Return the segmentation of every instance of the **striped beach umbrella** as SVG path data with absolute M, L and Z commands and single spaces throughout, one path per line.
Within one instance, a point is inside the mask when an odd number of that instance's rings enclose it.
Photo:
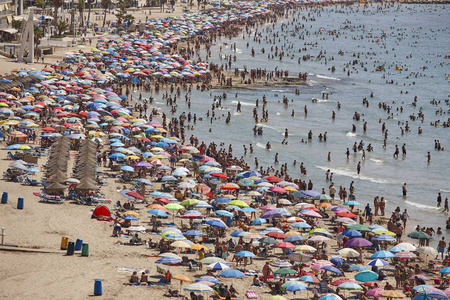
M 197 283 L 195 283 L 190 285 L 187 287 L 183 289 L 185 290 L 195 292 L 209 292 L 213 290 L 212 288 L 206 285 Z
M 394 258 L 405 259 L 412 259 L 417 257 L 414 253 L 407 251 L 402 251 L 397 253 L 396 253 L 394 257 Z
M 275 267 L 284 268 L 288 268 L 292 267 L 292 264 L 285 260 L 277 260 L 275 261 L 270 263 L 271 266 Z

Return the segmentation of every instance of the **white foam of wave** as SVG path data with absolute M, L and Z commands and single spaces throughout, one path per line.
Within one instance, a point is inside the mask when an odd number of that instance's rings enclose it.
M 155 101 L 155 104 L 163 105 L 165 103 L 161 102 Z
M 450 193 L 450 190 L 440 189 L 440 192 Z
M 356 137 L 357 135 L 357 134 L 350 132 L 349 132 L 345 135 L 348 137 Z
M 261 143 L 258 143 L 257 141 L 256 146 L 264 149 L 267 148 L 265 147 L 267 146 Z
M 279 112 L 276 113 L 277 116 L 281 116 L 283 114 Z
M 321 99 L 316 99 L 316 102 L 321 103 L 333 102 L 331 100 Z
M 377 159 L 373 158 L 368 159 L 372 161 L 373 161 L 373 162 L 381 164 L 381 163 L 385 163 L 383 162 L 385 161 Z
M 272 90 L 270 91 L 277 92 L 284 92 L 287 90 Z
M 280 129 L 266 124 L 264 123 L 258 123 L 257 126 L 266 128 L 274 130 L 278 132 L 283 132 L 284 134 L 284 129 Z
M 232 114 L 235 116 L 239 116 L 242 114 L 240 112 L 236 112 L 236 111 Z
M 324 79 L 327 79 L 340 81 L 341 79 L 333 77 L 322 75 L 316 75 L 316 77 Z
M 256 105 L 254 103 L 242 102 L 241 100 L 240 104 L 241 102 L 241 106 L 252 106 L 252 107 Z M 234 104 L 237 105 L 239 101 L 235 100 L 234 100 L 230 102 L 232 103 L 230 104 Z
M 376 178 L 371 177 L 359 174 L 359 176 L 356 172 L 347 170 L 339 169 L 333 169 L 328 167 L 320 166 L 315 166 L 318 168 L 323 170 L 327 170 L 330 169 L 330 171 L 336 175 L 339 175 L 349 177 L 366 181 L 368 181 L 381 184 L 401 184 L 398 182 L 393 182 L 393 181 Z
M 406 204 L 422 209 L 433 210 L 441 210 L 442 208 L 435 207 L 417 203 L 409 201 L 405 201 Z

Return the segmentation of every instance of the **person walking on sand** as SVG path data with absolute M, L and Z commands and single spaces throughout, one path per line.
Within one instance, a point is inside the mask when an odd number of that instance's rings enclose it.
M 264 266 L 262 271 L 263 275 L 263 282 L 266 283 L 269 275 L 272 271 L 272 269 L 271 269 L 268 261 L 267 260 Z
M 407 209 L 404 209 L 404 211 L 401 215 L 401 221 L 402 219 L 404 230 L 406 227 L 406 225 L 407 221 L 410 217 L 407 211 Z
M 441 258 L 444 259 L 444 253 L 446 246 L 445 237 L 441 237 L 443 238 L 439 241 L 437 249 L 438 253 L 435 258 L 436 259 L 438 259 L 439 255 L 440 254 L 441 254 Z

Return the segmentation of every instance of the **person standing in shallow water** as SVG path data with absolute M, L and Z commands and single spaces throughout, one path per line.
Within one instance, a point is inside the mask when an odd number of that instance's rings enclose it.
M 403 197 L 406 197 L 407 195 L 406 183 L 404 183 L 404 185 L 402 187 L 402 191 Z

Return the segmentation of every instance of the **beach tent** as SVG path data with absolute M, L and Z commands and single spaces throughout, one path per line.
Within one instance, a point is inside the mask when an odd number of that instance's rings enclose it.
M 100 205 L 96 207 L 93 212 L 93 217 L 97 217 L 96 218 L 100 217 L 104 217 L 111 218 L 111 214 L 109 209 L 105 206 L 104 205 Z

